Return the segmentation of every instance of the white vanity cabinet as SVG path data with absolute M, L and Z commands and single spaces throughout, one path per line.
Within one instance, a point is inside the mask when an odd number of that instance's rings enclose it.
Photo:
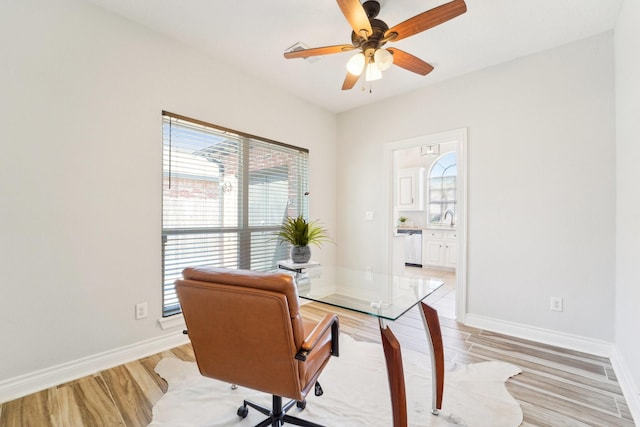
M 401 211 L 422 210 L 424 209 L 424 205 L 423 201 L 424 195 L 423 187 L 424 177 L 424 168 L 420 167 L 418 168 L 411 168 L 399 169 L 397 177 L 397 193 L 396 208 Z
M 455 269 L 457 265 L 457 235 L 456 230 L 444 230 L 428 229 L 423 231 L 423 265 L 426 266 Z
M 454 269 L 457 267 L 457 253 L 458 255 L 457 246 L 457 234 L 455 230 L 446 232 L 444 238 L 444 267 Z

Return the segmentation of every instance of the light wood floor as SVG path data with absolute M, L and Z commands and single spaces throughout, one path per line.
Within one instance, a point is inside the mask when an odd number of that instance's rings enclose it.
M 524 372 L 507 381 L 507 388 L 520 404 L 524 414 L 524 426 L 634 426 L 630 414 L 608 359 L 488 332 L 463 326 L 448 318 L 440 317 L 447 363 L 471 363 L 489 360 L 500 360 L 514 363 L 522 368 Z M 190 361 L 194 360 L 190 346 L 186 345 L 111 369 L 12 401 L 0 405 L 0 427 L 87 426 L 146 426 L 152 418 L 152 407 L 166 391 L 167 385 L 154 371 L 155 365 L 164 357 L 176 357 Z M 371 317 L 312 303 L 302 307 L 304 317 L 319 320 L 327 310 L 339 313 L 341 322 L 341 331 L 361 340 L 380 342 L 377 320 Z M 427 353 L 425 334 L 418 312 L 414 310 L 389 325 L 404 347 Z

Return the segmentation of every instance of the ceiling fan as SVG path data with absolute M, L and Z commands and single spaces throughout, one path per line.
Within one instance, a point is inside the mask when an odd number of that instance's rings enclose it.
M 454 0 L 424 12 L 390 28 L 386 23 L 376 18 L 380 10 L 380 3 L 376 0 L 368 0 L 361 4 L 359 0 L 337 0 L 339 7 L 352 28 L 351 39 L 351 44 L 336 45 L 290 51 L 284 53 L 285 59 L 302 58 L 344 52 L 359 49 L 359 53 L 352 57 L 347 64 L 348 72 L 342 86 L 342 90 L 349 90 L 354 86 L 364 72 L 366 81 L 376 80 L 382 77 L 382 72 L 394 64 L 407 70 L 424 76 L 433 70 L 433 66 L 418 58 L 406 52 L 396 48 L 382 49 L 387 42 L 395 42 L 429 29 L 456 17 L 466 12 L 467 8 L 464 0 Z

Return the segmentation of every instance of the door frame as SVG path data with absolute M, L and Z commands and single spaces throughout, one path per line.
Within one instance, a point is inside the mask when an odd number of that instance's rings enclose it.
M 453 130 L 390 142 L 384 144 L 384 151 L 387 182 L 387 204 L 388 210 L 387 215 L 388 221 L 387 228 L 387 252 L 389 253 L 387 271 L 393 272 L 393 240 L 394 234 L 391 230 L 395 228 L 393 211 L 395 186 L 394 180 L 393 151 L 447 142 L 456 141 L 457 171 L 456 189 L 457 205 L 456 229 L 458 240 L 456 274 L 456 320 L 464 324 L 467 311 L 467 222 L 467 171 L 468 167 L 467 156 L 467 127 Z

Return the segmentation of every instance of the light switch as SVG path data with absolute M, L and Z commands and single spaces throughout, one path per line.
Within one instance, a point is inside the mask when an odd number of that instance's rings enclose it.
M 373 221 L 374 219 L 374 212 L 372 211 L 366 211 L 365 214 L 365 220 L 368 221 Z

